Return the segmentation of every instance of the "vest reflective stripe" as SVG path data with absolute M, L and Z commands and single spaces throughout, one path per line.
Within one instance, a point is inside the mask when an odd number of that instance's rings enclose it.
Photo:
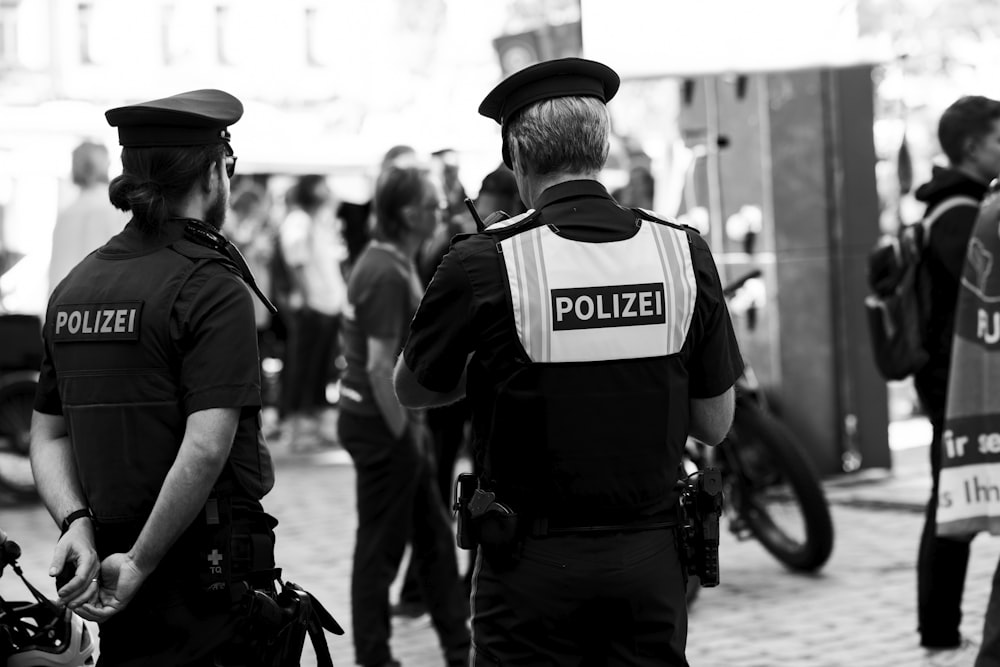
M 696 284 L 686 231 L 644 220 L 633 238 L 609 243 L 585 243 L 562 238 L 543 225 L 500 241 L 511 297 L 511 304 L 518 337 L 531 361 L 542 363 L 605 361 L 665 356 L 678 353 L 684 345 L 693 315 L 696 295 Z
M 505 257 L 509 257 L 514 261 L 507 269 L 509 279 L 514 275 L 514 280 L 510 282 L 515 321 L 518 323 L 518 333 L 523 346 L 533 360 L 547 359 L 549 355 L 550 341 L 546 332 L 551 331 L 551 311 L 546 307 L 548 290 L 547 277 L 544 266 L 544 252 L 539 242 L 538 229 L 528 233 L 517 235 L 502 243 L 502 247 L 510 243 L 511 250 L 504 248 Z M 536 302 L 543 305 L 539 308 L 532 307 L 532 295 Z M 515 290 L 515 283 L 521 288 Z
M 676 337 L 668 344 L 672 350 L 678 350 L 683 346 L 693 318 L 697 289 L 687 236 L 685 232 L 666 226 L 653 223 L 653 236 L 657 243 L 661 259 L 664 263 L 662 268 L 668 282 L 666 295 L 668 299 L 677 296 L 679 303 L 671 302 L 667 311 L 682 314 L 681 319 L 671 333 Z M 671 267 L 681 267 L 683 284 L 675 285 L 674 278 L 676 268 L 672 272 Z

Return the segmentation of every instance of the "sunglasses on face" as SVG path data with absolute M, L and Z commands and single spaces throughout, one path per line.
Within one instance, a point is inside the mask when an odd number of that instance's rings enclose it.
M 225 152 L 225 166 L 227 175 L 231 180 L 234 175 L 237 158 L 228 144 L 224 144 Z

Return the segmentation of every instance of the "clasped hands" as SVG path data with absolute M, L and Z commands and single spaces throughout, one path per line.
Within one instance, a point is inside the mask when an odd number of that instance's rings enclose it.
M 102 623 L 126 607 L 133 598 L 148 575 L 138 565 L 129 553 L 115 553 L 100 561 L 94 543 L 93 529 L 89 522 L 76 521 L 57 543 L 48 575 L 57 578 L 58 602 L 65 605 L 86 620 Z M 62 572 L 72 572 L 71 577 L 64 582 L 58 575 Z

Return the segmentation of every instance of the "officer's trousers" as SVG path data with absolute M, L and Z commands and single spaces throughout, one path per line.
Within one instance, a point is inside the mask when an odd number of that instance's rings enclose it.
M 474 572 L 472 593 L 473 665 L 509 665 L 649 665 L 686 667 L 687 614 L 684 575 L 679 558 L 675 532 L 669 528 L 634 532 L 562 535 L 526 539 L 512 567 L 495 566 L 480 551 Z
M 100 656 L 97 664 L 102 667 L 210 667 L 215 664 L 215 653 L 226 652 L 226 646 L 236 638 L 243 624 L 245 615 L 236 604 L 225 605 L 206 603 L 206 595 L 187 584 L 179 583 L 176 587 L 157 585 L 142 589 L 129 606 L 100 626 Z
M 197 528 L 193 527 L 182 536 L 142 586 L 127 607 L 100 625 L 99 667 L 214 667 L 218 664 L 252 667 L 259 663 L 245 653 L 248 616 L 242 600 L 233 601 L 227 592 L 207 593 L 199 575 L 205 546 Z M 254 546 L 264 549 L 251 554 L 249 562 L 238 561 L 233 553 L 227 555 L 236 571 L 234 577 L 242 578 L 250 572 L 267 572 L 274 565 L 273 542 L 270 520 L 256 501 L 234 500 L 234 518 L 230 518 L 234 535 L 247 537 Z M 136 531 L 134 526 L 101 525 L 98 529 L 100 543 L 105 552 L 125 551 L 132 544 Z M 258 585 L 270 588 L 274 583 L 258 581 Z

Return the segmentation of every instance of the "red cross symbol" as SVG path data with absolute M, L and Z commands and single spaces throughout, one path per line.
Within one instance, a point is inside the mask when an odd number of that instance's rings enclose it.
M 223 555 L 219 553 L 216 549 L 213 549 L 211 553 L 208 555 L 207 560 L 211 561 L 212 565 L 216 568 L 223 559 Z

